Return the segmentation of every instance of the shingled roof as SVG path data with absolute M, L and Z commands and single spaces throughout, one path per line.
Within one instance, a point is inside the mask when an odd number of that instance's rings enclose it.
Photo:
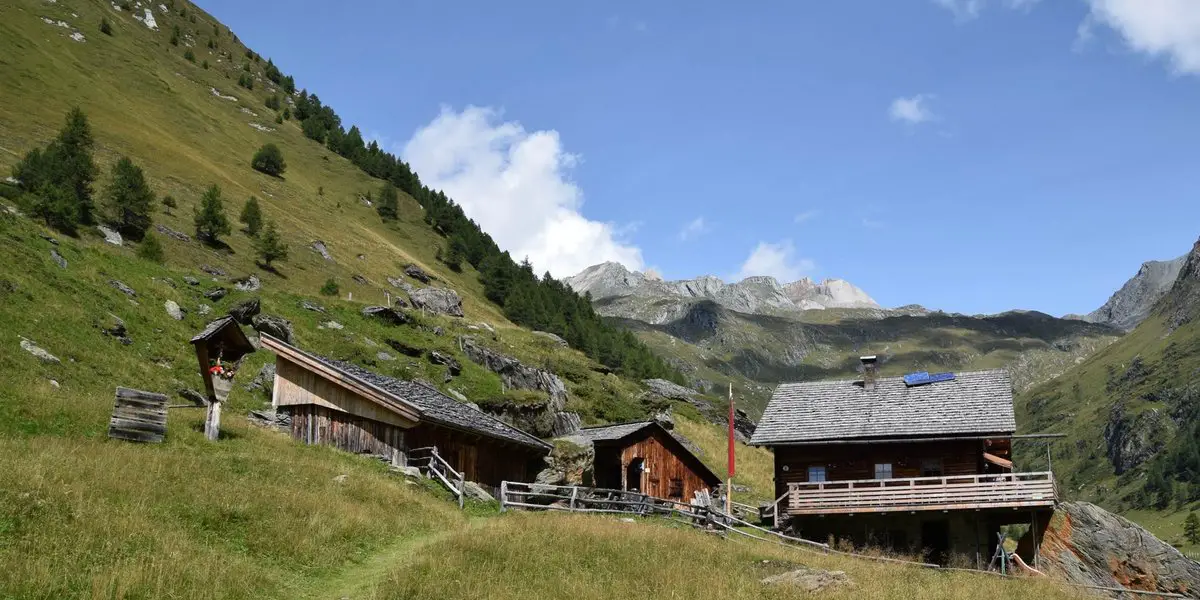
M 751 439 L 751 445 L 786 445 L 790 443 L 855 439 L 983 435 L 1015 432 L 1011 378 L 1004 369 L 957 373 L 953 380 L 908 387 L 901 377 L 879 378 L 871 391 L 864 389 L 862 381 L 846 380 L 782 384 L 778 386 Z
M 584 428 L 571 435 L 571 437 L 577 437 L 586 439 L 593 442 L 610 441 L 621 439 L 653 424 L 653 420 L 612 425 L 599 426 Z

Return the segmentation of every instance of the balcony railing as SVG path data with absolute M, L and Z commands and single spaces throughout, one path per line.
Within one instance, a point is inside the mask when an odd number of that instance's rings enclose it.
M 792 483 L 788 485 L 787 511 L 788 515 L 807 515 L 877 513 L 909 511 L 989 509 L 993 508 L 1052 507 L 1058 498 L 1052 472 L 1031 472 L 978 475 Z

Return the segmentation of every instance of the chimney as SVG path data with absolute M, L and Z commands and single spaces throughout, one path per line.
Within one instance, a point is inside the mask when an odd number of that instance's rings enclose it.
M 873 355 L 860 356 L 863 372 L 863 386 L 865 391 L 874 391 L 877 379 L 877 357 Z

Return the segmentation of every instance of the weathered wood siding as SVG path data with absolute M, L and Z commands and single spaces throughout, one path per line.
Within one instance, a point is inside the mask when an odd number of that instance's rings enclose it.
M 875 464 L 891 463 L 893 478 L 921 477 L 922 462 L 927 460 L 940 461 L 943 475 L 972 475 L 986 472 L 982 453 L 986 451 L 1009 458 L 1009 440 L 963 440 L 959 441 L 915 442 L 910 443 L 779 446 L 774 448 L 776 497 L 785 493 L 788 483 L 806 482 L 808 466 L 825 466 L 827 482 L 875 478 Z
M 486 486 L 497 487 L 505 480 L 523 482 L 531 481 L 540 468 L 542 459 L 540 454 L 523 446 L 502 442 L 493 438 L 468 433 L 430 423 L 422 423 L 416 427 L 406 432 L 406 443 L 408 448 L 420 448 L 436 446 L 440 455 L 456 470 L 464 473 L 466 479 Z
M 110 420 L 108 435 L 114 438 L 137 442 L 148 442 L 157 443 L 163 441 L 167 427 L 167 395 L 121 387 L 117 387 L 115 404 Z
M 308 444 L 319 444 L 330 445 L 345 451 L 356 453 L 367 453 L 392 458 L 404 448 L 405 429 L 394 425 L 360 417 L 314 404 L 282 406 L 280 410 L 291 415 L 291 433 L 294 438 Z
M 693 498 L 694 492 L 712 487 L 702 476 L 698 459 L 677 450 L 678 441 L 663 439 L 670 435 L 656 429 L 647 429 L 644 437 L 627 440 L 624 446 L 613 446 L 601 445 L 597 447 L 597 470 L 604 461 L 600 454 L 617 454 L 620 458 L 621 489 L 630 489 L 633 483 L 627 480 L 627 468 L 635 458 L 643 458 L 645 468 L 641 474 L 640 488 L 643 493 L 660 498 L 687 501 Z M 679 494 L 671 494 L 672 480 L 676 481 L 676 490 Z
M 368 419 L 404 428 L 413 426 L 413 422 L 378 404 L 282 357 L 277 358 L 277 371 L 274 392 L 274 402 L 277 407 L 301 405 L 316 405 Z

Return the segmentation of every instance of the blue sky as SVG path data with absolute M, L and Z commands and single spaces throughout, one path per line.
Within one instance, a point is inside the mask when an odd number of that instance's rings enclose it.
M 1187 252 L 1200 233 L 1200 4 L 1193 0 L 914 0 L 774 2 L 739 11 L 729 2 L 325 2 L 301 8 L 295 2 L 206 0 L 200 4 L 352 123 L 413 164 L 424 180 L 446 190 L 505 247 L 561 277 L 607 259 L 679 279 L 709 273 L 729 279 L 748 274 L 847 278 L 887 307 L 912 303 L 970 313 L 1026 308 L 1057 314 L 1095 309 L 1145 260 L 1171 258 Z

